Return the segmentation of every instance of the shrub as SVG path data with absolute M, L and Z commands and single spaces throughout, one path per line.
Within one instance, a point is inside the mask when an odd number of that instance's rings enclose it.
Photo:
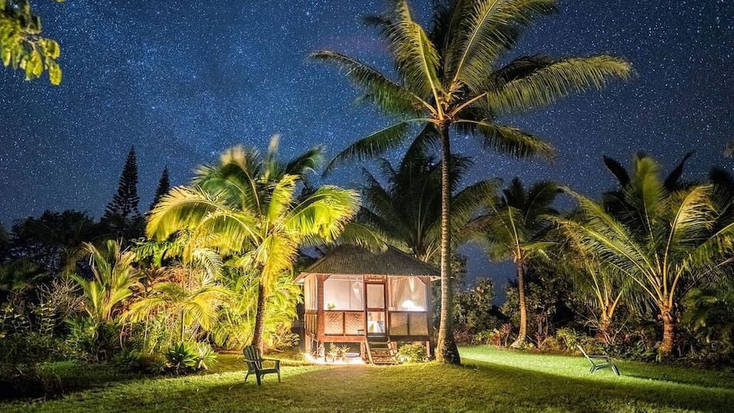
M 180 342 L 170 347 L 165 356 L 167 363 L 167 367 L 174 373 L 179 374 L 189 370 L 193 370 L 197 367 L 198 350 L 192 343 L 186 342 Z
M 165 371 L 166 363 L 162 356 L 156 353 L 149 354 L 136 350 L 124 350 L 115 357 L 114 361 L 121 371 L 125 372 L 155 374 L 159 374 Z
M 210 344 L 205 342 L 197 343 L 197 364 L 196 366 L 197 370 L 207 370 L 215 364 L 218 356 L 216 352 L 212 349 Z
M 207 369 L 215 363 L 217 358 L 217 354 L 212 349 L 208 343 L 179 342 L 171 347 L 166 353 L 165 357 L 167 362 L 167 366 L 168 370 L 176 374 L 188 373 Z
M 340 346 L 333 344 L 335 343 L 330 343 L 329 349 L 327 353 L 327 357 L 333 361 L 339 360 L 343 360 L 349 350 L 349 346 Z
M 423 362 L 427 361 L 427 355 L 426 346 L 419 344 L 405 344 L 399 347 L 397 354 L 397 359 L 402 363 L 408 363 Z
M 556 337 L 550 336 L 546 338 L 539 344 L 538 349 L 542 351 L 551 352 L 562 352 L 566 350 L 565 345 Z

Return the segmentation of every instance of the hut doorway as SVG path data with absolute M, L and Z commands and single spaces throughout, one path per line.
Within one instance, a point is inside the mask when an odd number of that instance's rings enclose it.
M 365 284 L 365 297 L 367 316 L 367 335 L 372 336 L 385 336 L 387 331 L 386 308 L 386 292 L 385 283 L 381 282 L 369 282 Z

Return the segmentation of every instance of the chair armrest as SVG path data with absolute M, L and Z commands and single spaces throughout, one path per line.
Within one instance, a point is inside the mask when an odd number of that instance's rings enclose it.
M 260 361 L 267 362 L 274 362 L 275 366 L 275 368 L 279 368 L 280 362 L 281 361 L 280 359 L 264 358 Z

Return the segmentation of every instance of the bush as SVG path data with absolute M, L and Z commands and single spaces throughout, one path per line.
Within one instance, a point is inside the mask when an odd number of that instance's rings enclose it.
M 149 354 L 136 350 L 124 350 L 115 357 L 114 361 L 120 370 L 124 372 L 155 374 L 159 374 L 165 371 L 166 364 L 165 361 L 161 355 L 154 353 Z
M 561 352 L 566 351 L 566 347 L 564 343 L 557 337 L 549 336 L 539 343 L 538 349 L 545 352 Z
M 180 342 L 170 347 L 165 356 L 167 363 L 167 367 L 174 373 L 179 374 L 187 371 L 188 370 L 194 370 L 197 365 L 198 350 L 192 343 L 186 342 Z
M 427 355 L 426 346 L 419 344 L 405 344 L 399 347 L 397 354 L 397 359 L 402 363 L 408 363 L 423 362 L 427 361 Z
M 108 361 L 113 359 L 114 355 L 119 351 L 119 327 L 113 323 L 109 322 L 98 322 L 90 317 L 78 317 L 66 320 L 70 332 L 64 344 L 63 348 L 65 355 L 69 358 L 90 362 Z
M 201 370 L 206 370 L 216 362 L 217 356 L 208 343 L 179 342 L 171 347 L 166 353 L 165 357 L 167 362 L 167 367 L 169 371 L 175 374 L 180 374 L 193 372 Z
M 329 349 L 327 353 L 327 358 L 332 361 L 343 360 L 346 356 L 349 350 L 349 346 L 340 346 L 333 344 L 335 343 L 330 343 Z
M 207 370 L 214 365 L 217 361 L 218 354 L 212 349 L 209 343 L 201 342 L 197 344 L 197 364 L 196 366 L 197 370 Z

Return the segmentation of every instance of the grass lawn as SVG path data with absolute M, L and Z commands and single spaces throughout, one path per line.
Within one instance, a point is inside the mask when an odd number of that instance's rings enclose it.
M 60 399 L 34 403 L 18 402 L 0 405 L 0 411 L 91 411 L 223 411 L 271 412 L 294 411 L 328 412 L 381 411 L 415 412 L 432 411 L 576 411 L 580 412 L 653 411 L 731 411 L 734 406 L 734 374 L 661 366 L 632 362 L 619 362 L 623 377 L 617 377 L 607 369 L 590 376 L 586 360 L 580 357 L 529 354 L 479 347 L 462 348 L 464 367 L 448 367 L 433 363 L 383 367 L 361 366 L 315 366 L 292 363 L 283 367 L 283 382 L 279 385 L 276 378 L 269 375 L 259 389 L 252 380 L 244 385 L 241 361 L 238 356 L 224 355 L 216 369 L 207 374 L 174 378 L 124 378 L 67 395 Z

